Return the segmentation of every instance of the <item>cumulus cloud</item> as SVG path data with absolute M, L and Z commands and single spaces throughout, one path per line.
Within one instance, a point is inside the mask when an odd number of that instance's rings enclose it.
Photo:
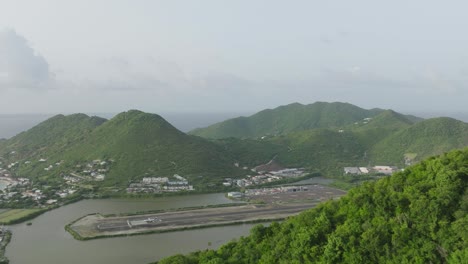
M 45 58 L 39 54 L 33 49 L 25 38 L 18 34 L 13 29 L 0 31 L 0 89 L 47 89 L 53 82 L 54 78 L 52 73 L 50 72 L 49 65 Z

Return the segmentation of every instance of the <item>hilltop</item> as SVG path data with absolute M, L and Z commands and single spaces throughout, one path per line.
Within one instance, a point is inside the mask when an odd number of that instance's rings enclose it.
M 51 152 L 65 149 L 80 141 L 84 140 L 93 130 L 107 121 L 106 119 L 94 116 L 90 117 L 84 114 L 74 114 L 69 116 L 57 115 L 47 120 L 28 130 L 17 135 L 10 139 L 2 141 L 4 147 L 0 151 L 0 155 L 5 155 L 14 150 L 14 154 L 20 158 L 35 156 L 40 152 Z
M 127 186 L 130 181 L 139 180 L 146 176 L 170 176 L 177 174 L 187 176 L 196 183 L 210 182 L 227 175 L 236 175 L 241 171 L 233 166 L 234 162 L 219 145 L 198 137 L 188 135 L 178 130 L 157 114 L 150 114 L 135 110 L 121 113 L 109 120 L 80 114 L 67 116 L 59 115 L 47 120 L 33 128 L 2 143 L 0 150 L 0 155 L 11 162 L 16 161 L 14 169 L 17 175 L 22 175 L 38 179 L 45 182 L 57 181 L 62 175 L 71 173 L 77 170 L 77 166 L 83 166 L 97 160 L 108 164 L 104 170 L 108 171 L 106 179 L 101 183 L 105 186 Z
M 374 182 L 369 182 L 352 190 L 338 201 L 330 201 L 280 223 L 273 223 L 267 227 L 259 225 L 250 230 L 250 235 L 222 246 L 217 250 L 208 250 L 196 252 L 189 255 L 178 255 L 161 260 L 159 264 L 174 263 L 352 263 L 465 263 L 468 255 L 468 149 L 456 151 L 426 160 L 401 172 Z
M 202 176 L 221 177 L 226 174 L 235 174 L 234 161 L 228 157 L 218 145 L 200 138 L 188 135 L 178 130 L 157 114 L 150 114 L 132 110 L 118 115 L 95 130 L 86 142 L 68 150 L 64 154 L 65 159 L 77 160 L 110 159 L 115 160 L 115 165 L 110 172 L 107 184 L 120 183 L 146 176 L 169 176 L 176 174 L 195 176 Z
M 468 124 L 454 119 L 446 118 L 436 118 L 424 120 L 416 117 L 404 115 L 391 110 L 382 110 L 373 117 L 368 117 L 349 124 L 337 127 L 328 127 L 294 131 L 289 133 L 271 136 L 264 136 L 258 139 L 241 139 L 237 138 L 221 139 L 216 141 L 225 145 L 226 149 L 233 150 L 237 159 L 247 164 L 255 157 L 262 157 L 264 161 L 272 157 L 277 161 L 287 167 L 305 167 L 311 170 L 317 170 L 328 175 L 341 175 L 343 166 L 365 166 L 381 164 L 387 164 L 401 167 L 414 163 L 432 155 L 437 155 L 450 150 L 468 146 Z
M 231 137 L 244 138 L 257 138 L 265 136 L 283 135 L 291 132 L 295 132 L 319 128 L 337 128 L 359 122 L 366 118 L 372 118 L 386 110 L 376 109 L 366 110 L 348 103 L 334 102 L 335 103 L 318 102 L 306 105 L 295 103 L 278 107 L 274 109 L 267 109 L 259 112 L 249 117 L 240 117 L 228 120 L 203 128 L 196 129 L 188 133 L 198 136 L 215 139 Z M 409 115 L 410 122 L 420 121 L 420 119 Z
M 375 109 L 367 110 L 345 103 L 325 103 L 320 102 L 308 105 L 294 104 L 263 111 L 248 119 L 257 122 L 255 135 L 264 135 L 260 137 L 209 139 L 183 133 L 158 115 L 132 110 L 121 113 L 109 120 L 80 114 L 55 116 L 30 129 L 10 139 L 0 141 L 0 162 L 7 163 L 14 175 L 27 177 L 46 185 L 63 183 L 63 176 L 75 174 L 75 181 L 98 180 L 92 185 L 115 187 L 121 191 L 132 183 L 139 183 L 143 177 L 170 177 L 176 174 L 183 175 L 200 190 L 212 190 L 214 185 L 223 188 L 223 178 L 241 178 L 250 173 L 250 169 L 273 160 L 285 168 L 304 168 L 309 172 L 319 172 L 332 177 L 342 177 L 344 167 L 354 166 L 391 165 L 400 167 L 417 162 L 431 155 L 436 155 L 452 149 L 468 146 L 468 124 L 449 118 L 422 119 L 388 110 Z M 275 121 L 282 130 L 269 130 Z

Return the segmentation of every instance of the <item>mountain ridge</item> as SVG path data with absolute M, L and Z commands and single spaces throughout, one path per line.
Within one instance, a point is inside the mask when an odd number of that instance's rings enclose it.
M 214 124 L 205 128 L 199 128 L 188 132 L 191 134 L 207 138 L 217 139 L 229 137 L 250 138 L 257 138 L 269 135 L 278 135 L 317 128 L 337 128 L 355 123 L 366 118 L 371 118 L 385 111 L 378 108 L 367 110 L 348 103 L 334 102 L 330 103 L 326 102 L 316 102 L 311 104 L 305 105 L 298 103 L 294 103 L 282 106 L 272 109 L 266 109 L 258 112 L 248 117 L 238 117 Z M 409 115 L 411 123 L 417 118 Z
M 144 113 L 138 110 L 131 110 L 120 113 L 109 120 L 80 114 L 54 116 L 31 129 L 5 141 L 0 141 L 0 156 L 11 162 L 21 161 L 16 175 L 35 175 L 34 177 L 47 178 L 47 174 L 57 178 L 73 170 L 74 166 L 94 160 L 116 160 L 103 184 L 109 186 L 114 185 L 123 186 L 130 181 L 136 181 L 147 176 L 170 176 L 174 174 L 188 175 L 200 183 L 215 183 L 221 185 L 223 177 L 243 177 L 249 172 L 237 168 L 234 163 L 251 168 L 267 162 L 275 157 L 284 167 L 304 167 L 309 171 L 320 172 L 328 176 L 342 175 L 342 168 L 348 166 L 364 166 L 382 164 L 404 167 L 406 163 L 414 163 L 428 156 L 439 154 L 452 149 L 468 146 L 468 124 L 452 119 L 443 118 L 426 120 L 415 122 L 409 117 L 391 110 L 373 109 L 376 114 L 372 117 L 366 117 L 345 125 L 335 126 L 337 121 L 340 125 L 345 118 L 334 117 L 331 127 L 327 127 L 295 130 L 301 123 L 299 118 L 295 118 L 292 131 L 284 134 L 269 135 L 256 139 L 245 138 L 209 139 L 183 133 L 157 114 Z M 320 103 L 310 104 L 321 109 L 324 105 L 331 108 L 358 109 L 356 114 L 359 118 L 370 115 L 367 110 L 344 103 Z M 63 163 L 60 168 L 44 171 L 44 164 L 36 162 L 41 159 L 48 159 L 47 164 Z M 304 105 L 296 104 L 279 107 L 279 110 L 293 108 L 307 116 L 307 111 L 302 111 Z M 274 109 L 265 110 L 271 117 L 275 113 Z M 28 165 L 23 163 L 27 161 L 37 163 Z M 402 144 L 404 138 L 407 143 Z

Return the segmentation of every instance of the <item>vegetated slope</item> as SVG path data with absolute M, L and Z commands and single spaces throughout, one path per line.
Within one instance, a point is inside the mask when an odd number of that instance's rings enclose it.
M 389 136 L 376 144 L 372 149 L 371 154 L 375 162 L 393 161 L 394 162 L 402 163 L 404 154 L 409 153 L 415 156 L 415 160 L 420 160 L 428 156 L 438 154 L 458 148 L 468 146 L 468 124 L 451 118 L 434 118 L 422 121 L 399 131 Z
M 338 201 L 329 201 L 278 224 L 274 223 L 267 227 L 259 225 L 252 229 L 250 235 L 229 243 L 216 250 L 209 250 L 193 253 L 187 256 L 177 255 L 160 261 L 159 264 L 172 263 L 466 263 L 468 256 L 468 149 L 456 151 L 426 160 L 401 172 L 374 182 L 369 182 L 353 189 Z
M 105 122 L 106 119 L 94 116 L 90 117 L 84 114 L 74 114 L 66 116 L 62 115 L 57 115 L 49 119 L 26 131 L 19 134 L 8 140 L 3 141 L 0 147 L 0 156 L 5 155 L 14 155 L 18 159 L 29 157 L 37 157 L 43 154 L 54 152 L 61 152 L 65 149 L 70 147 L 86 139 L 93 130 Z
M 286 153 L 288 149 L 287 145 L 268 140 L 243 139 L 235 138 L 226 138 L 212 141 L 219 145 L 238 163 L 240 167 L 246 166 L 250 168 L 266 163 L 281 153 Z
M 441 132 L 427 134 L 428 127 L 432 127 L 432 121 L 421 121 L 415 124 L 405 116 L 390 110 L 386 110 L 371 119 L 362 120 L 340 128 L 330 129 L 315 129 L 293 132 L 283 135 L 266 137 L 262 139 L 243 139 L 233 138 L 217 140 L 223 144 L 226 150 L 234 154 L 236 159 L 242 164 L 251 165 L 258 165 L 274 157 L 277 162 L 287 167 L 304 167 L 314 171 L 319 171 L 327 175 L 341 175 L 344 166 L 363 166 L 384 164 L 402 166 L 404 165 L 404 155 L 408 150 L 417 151 L 419 160 L 435 154 L 439 154 L 453 149 L 467 147 L 468 143 L 464 138 L 465 134 L 460 132 L 464 126 L 462 122 L 456 121 L 442 124 L 445 130 L 459 132 L 455 133 L 448 133 L 444 137 L 440 137 Z M 406 138 L 401 134 L 407 134 L 407 131 L 412 131 L 410 143 L 425 147 L 424 151 L 407 148 L 388 139 L 395 139 Z M 385 156 L 385 150 L 393 150 L 394 156 Z M 381 145 L 390 147 L 381 149 Z
M 317 102 L 312 104 L 306 105 L 295 103 L 273 109 L 264 110 L 249 117 L 239 117 L 215 124 L 205 128 L 196 129 L 190 132 L 191 134 L 207 138 L 213 138 L 217 139 L 230 137 L 247 138 L 256 138 L 268 135 L 276 135 L 285 134 L 290 132 L 307 130 L 315 128 L 333 128 L 351 124 L 368 117 L 372 117 L 383 111 L 379 109 L 366 110 L 350 104 L 337 102 L 331 103 L 321 102 Z
M 127 186 L 130 180 L 138 180 L 145 176 L 170 176 L 177 174 L 188 176 L 192 183 L 201 186 L 206 182 L 221 181 L 224 176 L 236 176 L 242 173 L 241 169 L 234 167 L 235 160 L 219 145 L 199 137 L 187 135 L 178 130 L 158 115 L 144 113 L 136 110 L 132 110 L 118 115 L 108 121 L 104 119 L 79 114 L 67 116 L 60 115 L 47 120 L 33 128 L 10 139 L 0 145 L 0 151 L 5 162 L 18 162 L 12 171 L 15 175 L 33 178 L 46 183 L 57 181 L 59 177 L 75 171 L 77 165 L 85 165 L 94 160 L 112 160 L 111 168 L 102 184 L 109 186 Z M 54 165 L 53 169 L 45 170 L 49 165 Z M 39 159 L 47 160 L 39 163 Z M 55 166 L 58 161 L 61 165 Z
M 409 117 L 391 110 L 385 110 L 380 113 L 369 120 L 361 121 L 349 126 L 352 129 L 358 131 L 362 130 L 377 129 L 383 128 L 388 129 L 397 130 L 408 127 L 422 120 L 416 122 L 411 120 Z
M 352 164 L 364 163 L 364 156 L 365 150 L 362 144 L 356 139 L 354 134 L 345 132 L 341 133 L 340 132 L 327 129 L 314 129 L 312 130 L 290 133 L 286 135 L 273 138 L 272 141 L 278 144 L 282 144 L 288 147 L 288 151 L 279 153 L 276 160 L 289 167 L 305 167 L 312 170 L 318 170 L 327 174 L 341 173 L 343 166 L 348 166 Z
M 286 151 L 277 152 L 276 160 L 281 163 L 289 167 L 304 167 L 314 170 L 318 170 L 328 175 L 341 175 L 343 166 L 367 166 L 373 160 L 369 152 L 376 143 L 398 131 L 414 124 L 406 118 L 407 117 L 390 110 L 386 110 L 369 120 L 361 120 L 350 125 L 337 129 L 316 129 L 294 132 L 288 134 L 270 138 L 265 141 L 269 143 L 286 147 Z
M 365 148 L 366 152 L 370 152 L 371 148 L 377 143 L 400 130 L 407 128 L 416 123 L 411 120 L 406 116 L 398 113 L 391 110 L 386 110 L 381 113 L 370 120 L 362 121 L 348 126 L 344 128 L 344 131 L 350 131 L 354 134 L 356 138 Z
M 131 179 L 139 179 L 146 175 L 153 176 L 171 176 L 176 173 L 185 176 L 190 175 L 195 176 L 208 176 L 221 178 L 226 175 L 235 173 L 234 162 L 223 150 L 220 146 L 201 138 L 187 135 L 175 128 L 160 116 L 155 114 L 150 114 L 132 110 L 118 115 L 95 130 L 85 142 L 65 151 L 62 156 L 66 160 L 76 161 L 80 160 L 89 161 L 96 159 L 110 159 L 115 160 L 105 182 L 107 185 L 127 183 Z

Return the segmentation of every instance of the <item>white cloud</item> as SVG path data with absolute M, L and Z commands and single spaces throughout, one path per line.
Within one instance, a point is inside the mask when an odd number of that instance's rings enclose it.
M 0 31 L 0 89 L 43 89 L 50 88 L 54 81 L 54 77 L 49 69 L 49 65 L 45 58 L 39 54 L 33 49 L 25 38 L 19 35 L 13 30 L 9 29 L 9 30 Z

